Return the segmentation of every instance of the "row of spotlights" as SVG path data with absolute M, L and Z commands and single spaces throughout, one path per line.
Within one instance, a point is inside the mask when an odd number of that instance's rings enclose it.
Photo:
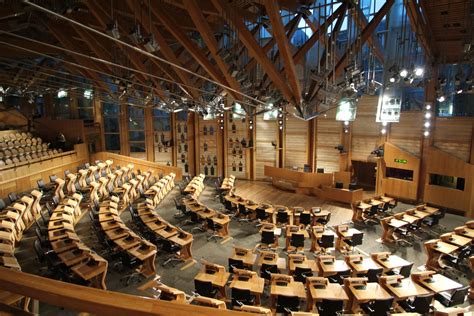
M 430 104 L 426 104 L 425 109 L 425 115 L 424 130 L 424 134 L 423 132 L 424 137 L 428 137 L 430 135 L 431 119 L 432 119 L 431 106 Z

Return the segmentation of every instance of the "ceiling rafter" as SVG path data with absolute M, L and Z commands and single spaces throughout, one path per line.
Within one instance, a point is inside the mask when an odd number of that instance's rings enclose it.
M 284 97 L 289 102 L 294 103 L 295 101 L 291 90 L 282 76 L 276 68 L 252 35 L 245 24 L 243 19 L 238 13 L 233 11 L 233 7 L 221 0 L 212 0 L 214 5 L 223 16 L 227 19 L 228 23 L 233 24 L 239 34 L 239 38 L 247 48 L 250 55 L 252 55 L 260 64 L 263 70 L 268 74 L 275 85 L 280 91 Z M 227 12 L 234 12 L 231 14 L 224 14 Z
M 404 0 L 404 4 L 409 18 L 412 31 L 416 33 L 416 37 L 421 44 L 428 60 L 434 62 L 438 54 L 437 49 L 433 42 L 434 35 L 429 24 L 425 23 L 420 10 L 420 6 L 412 0 L 410 1 Z
M 278 52 L 281 56 L 284 62 L 284 68 L 288 78 L 289 84 L 293 92 L 293 96 L 296 103 L 296 105 L 301 105 L 301 88 L 298 76 L 292 54 L 290 45 L 292 45 L 288 39 L 281 20 L 278 3 L 276 3 L 272 0 L 265 0 L 264 4 L 271 23 L 273 32 L 273 36 L 276 40 L 278 48 Z
M 163 36 L 159 30 L 154 24 L 146 23 L 141 22 L 141 26 L 150 34 L 152 34 L 160 47 L 160 51 L 164 57 L 173 63 L 182 66 L 181 62 L 179 60 L 173 51 L 169 46 L 166 40 Z M 154 59 L 151 59 L 154 64 L 162 68 L 172 79 L 182 83 L 185 85 L 190 86 L 192 85 L 189 74 L 179 69 L 168 67 L 171 69 L 167 70 L 163 69 L 164 65 L 160 65 L 158 61 Z M 195 90 L 182 87 L 186 92 L 189 95 L 196 99 L 199 98 L 199 93 Z M 136 13 L 136 7 L 133 2 L 133 0 L 127 0 L 126 2 L 130 10 L 134 13 Z M 179 80 L 176 80 L 176 77 L 171 74 L 172 72 L 175 73 Z
M 374 55 L 379 61 L 383 66 L 385 57 L 380 41 L 377 36 L 373 31 L 367 41 L 370 47 L 372 47 Z M 367 25 L 369 23 L 365 15 L 359 6 L 353 6 L 353 10 L 349 10 L 356 21 L 357 25 L 360 29 L 364 29 Z
M 202 49 L 195 43 L 182 31 L 177 22 L 173 20 L 163 11 L 161 7 L 157 6 L 150 6 L 154 16 L 158 18 L 165 26 L 168 30 L 176 39 L 179 43 L 187 49 L 188 53 L 192 55 L 194 59 L 198 62 L 209 75 L 212 79 L 224 86 L 230 86 L 222 74 L 211 62 L 206 56 Z M 236 93 L 231 90 L 227 90 L 229 94 L 235 97 Z
M 229 66 L 222 58 L 219 54 L 219 48 L 218 43 L 215 37 L 213 32 L 209 26 L 196 0 L 188 0 L 184 1 L 184 5 L 197 29 L 200 33 L 203 40 L 204 41 L 217 65 L 223 74 L 227 82 L 233 90 L 241 91 L 240 83 L 231 75 Z M 230 94 L 237 100 L 241 100 L 243 98 L 241 96 L 234 93 Z
M 327 29 L 339 15 L 344 15 L 347 7 L 347 3 L 344 3 L 330 15 L 323 24 L 318 27 L 316 32 L 314 32 L 311 36 L 298 50 L 293 56 L 294 62 L 298 63 L 302 61 L 308 51 L 319 41 L 323 38 Z
M 143 62 L 142 55 L 137 52 L 130 49 L 127 50 L 125 46 L 121 44 L 117 45 L 124 53 L 124 55 L 136 69 L 147 74 L 149 71 L 146 67 Z M 106 19 L 108 15 L 98 4 L 93 1 L 87 1 L 86 4 L 89 9 L 101 26 L 106 26 Z M 138 74 L 137 78 L 143 78 L 138 80 L 144 85 L 148 85 L 148 81 L 150 81 L 154 84 L 153 89 L 158 96 L 164 101 L 166 100 L 166 94 L 161 87 L 160 82 L 155 78 L 148 78 L 143 74 Z

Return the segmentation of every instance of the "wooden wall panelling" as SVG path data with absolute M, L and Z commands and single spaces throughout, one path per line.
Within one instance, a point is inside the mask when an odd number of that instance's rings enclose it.
M 323 115 L 317 118 L 317 126 L 316 130 L 317 134 L 316 145 L 316 168 L 324 168 L 325 173 L 329 173 L 339 171 L 339 154 L 338 150 L 334 148 L 339 145 L 341 141 L 342 125 L 343 123 L 335 120 L 335 109 L 327 112 L 325 116 Z
M 423 139 L 423 135 L 424 111 L 412 111 L 408 112 L 402 111 L 400 117 L 400 121 L 397 123 L 390 123 L 390 127 L 389 142 L 398 147 L 416 156 L 421 156 L 421 146 Z
M 351 144 L 351 159 L 361 161 L 374 161 L 370 153 L 380 145 L 380 124 L 376 122 L 376 113 L 378 100 L 378 96 L 364 96 L 359 99 L 357 106 L 357 111 L 356 120 L 351 123 L 351 133 L 352 137 Z
M 418 188 L 420 176 L 420 171 L 421 159 L 388 142 L 384 143 L 384 157 L 377 159 L 377 175 L 376 188 L 377 194 L 385 194 L 407 200 L 416 201 L 418 196 Z M 390 178 L 386 176 L 386 167 L 395 168 L 413 171 L 413 179 L 412 181 L 395 178 Z M 400 163 L 395 160 L 406 160 L 406 163 Z
M 74 146 L 74 150 L 62 153 L 55 156 L 17 164 L 0 169 L 0 197 L 5 198 L 9 192 L 23 192 L 31 189 L 37 187 L 37 180 L 42 179 L 46 182 L 49 182 L 49 176 L 55 174 L 60 178 L 64 178 L 64 171 L 69 170 L 75 172 L 77 166 L 81 165 L 89 161 L 89 156 L 88 149 L 86 144 L 78 144 Z
M 286 141 L 285 150 L 285 163 L 284 167 L 289 168 L 295 167 L 303 168 L 308 162 L 308 147 L 307 145 L 309 141 L 308 128 L 309 122 L 298 119 L 292 116 L 288 116 L 286 121 L 285 132 Z
M 424 184 L 424 202 L 453 209 L 464 211 L 466 217 L 474 217 L 473 199 L 474 165 L 467 163 L 455 156 L 434 147 L 425 147 L 426 155 L 426 178 Z M 430 184 L 430 174 L 435 174 L 463 178 L 465 179 L 464 190 L 461 190 Z
M 471 141 L 473 129 L 473 120 L 469 118 L 436 118 L 435 128 L 433 135 L 433 145 L 437 148 L 458 158 L 465 162 L 469 162 L 470 158 L 471 145 Z
M 190 160 L 193 156 L 194 151 L 191 150 L 193 146 L 190 141 L 190 140 L 194 134 L 193 131 L 192 117 L 186 112 L 180 112 L 176 114 L 176 123 L 174 126 L 176 136 L 174 141 L 175 145 L 174 151 L 176 152 L 176 166 L 180 168 L 185 175 L 190 174 L 194 174 L 194 164 L 190 161 L 194 161 L 194 159 Z
M 115 165 L 125 166 L 130 163 L 133 163 L 135 170 L 139 169 L 142 171 L 153 170 L 156 176 L 161 173 L 164 175 L 168 174 L 172 172 L 176 174 L 176 181 L 181 180 L 183 173 L 181 168 L 179 167 L 168 166 L 140 159 L 108 152 L 100 152 L 91 155 L 91 161 L 100 160 L 104 161 L 108 159 L 112 159 Z
M 153 153 L 153 159 L 148 160 L 167 165 L 165 164 L 173 165 L 173 146 L 168 146 L 170 145 L 169 141 L 173 139 L 173 134 L 171 126 L 173 126 L 171 120 L 171 113 L 162 113 L 155 111 L 150 111 L 151 116 L 151 122 L 152 126 L 150 138 L 153 145 L 151 149 Z M 174 144 L 173 140 L 170 144 Z
M 219 172 L 218 146 L 218 125 L 216 119 L 212 120 L 204 120 L 200 115 L 198 120 L 199 136 L 199 173 L 203 173 L 207 176 L 217 176 Z
M 256 136 L 255 147 L 256 145 L 256 180 L 270 180 L 264 174 L 264 165 L 272 166 L 276 166 L 277 160 L 277 152 L 276 148 L 272 145 L 272 141 L 278 143 L 278 126 L 276 120 L 263 120 L 263 115 L 258 115 L 255 120 Z
M 248 172 L 248 159 L 247 155 L 248 151 L 247 147 L 249 142 L 248 135 L 248 118 L 237 116 L 233 117 L 231 112 L 229 113 L 227 123 L 227 149 L 228 147 L 227 156 L 227 173 L 235 175 L 237 178 L 246 179 L 249 177 Z M 243 146 L 241 140 L 245 140 Z

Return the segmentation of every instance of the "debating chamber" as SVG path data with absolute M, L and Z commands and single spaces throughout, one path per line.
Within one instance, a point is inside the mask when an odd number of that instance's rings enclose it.
M 0 0 L 0 256 L 0 315 L 118 316 L 289 315 L 455 316 L 474 315 L 474 0 Z

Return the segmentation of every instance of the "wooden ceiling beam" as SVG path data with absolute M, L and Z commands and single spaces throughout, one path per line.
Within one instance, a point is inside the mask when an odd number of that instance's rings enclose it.
M 374 55 L 379 61 L 382 65 L 384 64 L 385 56 L 380 42 L 375 33 L 372 33 L 368 39 L 367 41 L 369 45 L 373 48 Z M 360 29 L 364 29 L 367 25 L 369 23 L 366 17 L 360 7 L 361 6 L 355 5 L 352 10 L 349 10 L 351 13 L 357 24 L 357 25 Z
M 360 33 L 357 40 L 354 41 L 339 60 L 335 66 L 335 76 L 338 77 L 347 64 L 348 57 L 349 57 L 351 52 L 358 51 L 367 41 L 373 33 L 378 25 L 391 8 L 395 0 L 387 0 L 385 3 L 363 30 Z M 332 71 L 328 75 L 328 79 L 334 75 Z
M 247 48 L 249 52 L 259 63 L 264 71 L 268 74 L 275 85 L 280 91 L 284 97 L 288 102 L 295 103 L 292 91 L 291 90 L 284 79 L 263 50 L 249 31 L 242 18 L 228 3 L 221 0 L 212 0 L 214 5 L 223 16 L 227 19 L 228 23 L 233 24 L 239 34 L 239 38 Z
M 188 0 L 183 2 L 186 9 L 196 27 L 209 50 L 212 57 L 223 74 L 227 82 L 231 88 L 237 91 L 241 92 L 240 83 L 231 75 L 229 66 L 222 58 L 219 54 L 219 50 L 218 43 L 214 35 L 214 33 L 211 29 L 199 7 L 198 3 L 194 0 Z M 235 100 L 242 100 L 242 96 L 233 92 L 231 94 Z
M 203 68 L 213 80 L 225 86 L 229 86 L 229 85 L 225 78 L 219 70 L 215 68 L 215 67 L 207 57 L 200 47 L 195 43 L 182 31 L 177 22 L 171 19 L 163 9 L 159 6 L 150 6 L 154 16 L 160 20 L 165 26 L 168 30 L 176 39 L 188 52 Z M 230 94 L 234 96 L 235 94 L 232 90 L 227 90 Z
M 170 47 L 160 31 L 154 24 L 146 23 L 141 22 L 141 25 L 148 33 L 153 35 L 157 43 L 160 47 L 160 51 L 164 58 L 171 62 L 180 66 L 182 65 L 178 58 Z M 161 68 L 165 72 L 167 72 L 172 79 L 176 80 L 179 85 L 179 81 L 180 82 L 188 86 L 192 86 L 189 74 L 175 67 L 173 67 L 168 70 L 163 69 L 165 64 L 161 64 L 155 59 L 151 59 L 156 66 Z M 182 87 L 188 95 L 195 99 L 199 98 L 200 95 L 198 91 L 194 89 L 190 89 L 186 87 Z M 135 4 L 133 0 L 127 0 L 126 2 L 128 6 L 132 13 L 136 13 L 136 8 Z M 174 72 L 178 78 L 178 81 L 173 75 L 169 72 Z M 141 7 L 146 8 L 148 7 L 142 6 Z
M 285 28 L 286 32 L 290 33 L 295 31 L 299 22 L 299 18 L 298 15 L 297 15 L 285 25 Z M 263 46 L 263 50 L 266 55 L 276 43 L 276 41 L 275 37 L 273 37 Z M 253 56 L 246 65 L 245 69 L 247 72 L 253 69 L 257 64 L 257 61 Z
M 434 37 L 430 25 L 425 22 L 420 9 L 419 5 L 412 0 L 404 0 L 404 4 L 406 9 L 407 14 L 409 18 L 412 30 L 416 35 L 417 40 L 421 43 L 426 56 L 429 61 L 434 62 L 438 54 L 437 49 L 433 42 Z
M 322 39 L 326 32 L 328 27 L 332 24 L 335 19 L 342 14 L 345 14 L 345 11 L 348 4 L 344 3 L 339 6 L 339 8 L 329 16 L 323 24 L 318 27 L 316 32 L 314 32 L 311 36 L 298 50 L 293 56 L 294 62 L 298 63 L 302 61 L 306 54 L 316 43 Z
M 61 44 L 63 47 L 69 50 L 76 51 L 77 45 L 70 41 L 69 37 L 61 30 L 58 29 L 59 25 L 53 25 L 53 21 L 48 21 L 47 26 L 51 32 Z M 100 78 L 99 74 L 93 71 L 84 69 L 84 70 L 79 72 L 83 74 L 87 74 L 86 78 L 90 78 L 96 81 L 99 87 L 106 91 L 110 91 L 108 85 Z M 94 70 L 97 65 L 90 60 L 86 58 L 71 54 L 71 58 L 77 63 L 84 66 L 90 68 Z
M 278 3 L 276 3 L 272 0 L 264 0 L 264 4 L 269 18 L 272 26 L 273 33 L 273 37 L 275 37 L 279 49 L 279 53 L 284 61 L 284 68 L 288 78 L 289 84 L 292 90 L 294 99 L 297 105 L 301 104 L 301 88 L 290 46 L 291 44 L 287 36 L 282 23 Z

